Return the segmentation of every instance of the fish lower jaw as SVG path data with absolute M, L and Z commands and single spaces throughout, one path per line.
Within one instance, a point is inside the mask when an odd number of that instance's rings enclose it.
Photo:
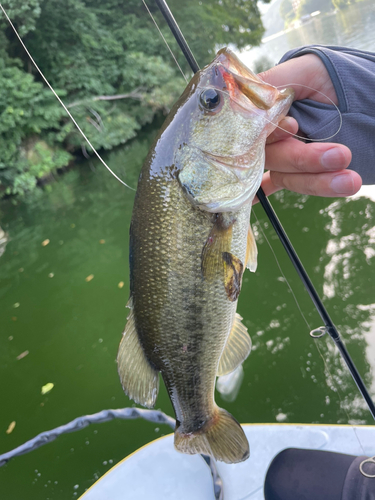
M 245 205 L 252 202 L 261 183 L 263 171 L 259 177 L 258 181 L 248 188 L 244 188 L 241 194 L 232 199 L 228 199 L 230 198 L 220 200 L 212 201 L 210 199 L 198 201 L 197 205 L 200 210 L 212 213 L 235 212 L 239 210 Z

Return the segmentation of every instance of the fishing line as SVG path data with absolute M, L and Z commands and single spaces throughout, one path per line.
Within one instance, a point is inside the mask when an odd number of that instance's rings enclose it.
M 257 193 L 258 198 L 264 209 L 299 275 L 324 322 L 328 332 L 336 344 L 358 387 L 368 406 L 371 413 L 375 420 L 375 406 L 366 388 L 339 335 L 312 284 L 278 219 L 261 187 L 260 187 Z M 28 56 L 45 82 L 94 152 L 100 161 L 117 180 L 130 189 L 134 190 L 117 176 L 108 166 L 100 156 L 85 135 L 73 117 L 41 71 L 29 52 L 6 12 L 0 2 L 0 7 L 10 25 Z M 164 0 L 155 0 L 158 4 L 167 20 L 170 27 L 185 55 L 193 71 L 196 72 L 199 68 L 177 24 L 166 5 Z M 273 126 L 279 126 L 270 121 Z M 165 7 L 163 11 L 161 4 Z
M 293 297 L 299 311 L 308 328 L 309 332 L 311 331 L 311 328 L 304 314 L 294 293 L 291 286 L 284 273 L 274 250 L 266 235 L 254 210 L 253 209 L 253 213 L 257 221 L 259 229 L 260 229 L 263 235 L 263 236 L 267 242 L 276 262 L 277 265 L 290 291 Z
M 325 329 L 335 343 L 353 378 L 361 394 L 365 400 L 374 419 L 375 419 L 375 405 L 368 391 L 339 334 L 312 283 L 273 209 L 261 186 L 256 193 L 259 200 L 296 270 L 325 325 Z M 194 73 L 199 72 L 199 67 L 182 33 L 165 0 L 155 0 L 159 8 L 168 24 L 191 68 Z
M 294 134 L 291 134 L 292 135 L 297 138 L 305 140 L 307 139 L 308 141 L 313 142 L 325 141 L 334 137 L 339 133 L 342 127 L 343 120 L 342 119 L 342 114 L 338 107 L 331 98 L 330 98 L 325 94 L 324 93 L 313 88 L 302 84 L 296 83 L 288 83 L 288 84 L 281 86 L 276 86 L 277 89 L 284 88 L 292 86 L 298 86 L 306 88 L 320 94 L 330 101 L 331 103 L 336 109 L 338 113 L 340 122 L 338 130 L 332 135 L 325 138 L 317 139 L 312 139 L 304 137 L 299 136 Z M 280 127 L 277 127 L 284 131 L 290 134 L 288 131 L 285 130 Z
M 6 18 L 13 30 L 25 51 L 28 56 L 43 79 L 46 84 L 54 95 L 80 133 L 91 148 L 97 157 L 101 162 L 107 169 L 118 181 L 131 190 L 135 191 L 135 189 L 131 187 L 118 177 L 110 168 L 101 157 L 84 133 L 72 115 L 63 102 L 57 94 L 40 69 L 31 55 L 23 41 L 6 12 L 1 3 L 0 4 L 0 8 L 4 14 Z
M 322 360 L 327 374 L 330 380 L 331 385 L 336 393 L 339 399 L 340 403 L 340 407 L 346 415 L 348 423 L 352 428 L 357 440 L 364 455 L 367 455 L 357 433 L 355 426 L 352 424 L 350 424 L 350 417 L 348 412 L 343 403 L 343 398 L 342 400 L 340 389 L 339 391 L 339 386 L 335 386 L 334 379 L 330 371 L 327 363 L 321 351 L 319 344 L 318 339 L 314 339 L 314 343 L 320 356 Z
M 145 1 L 146 0 L 142 0 L 143 3 L 150 16 L 156 27 L 159 33 L 167 47 L 171 55 L 179 69 L 187 85 L 189 83 L 178 62 L 170 47 L 162 33 L 156 21 L 148 7 Z
M 292 133 L 269 120 L 265 116 L 265 120 L 269 122 L 268 123 L 272 124 L 276 127 L 290 135 L 291 135 L 295 138 L 300 139 L 306 141 L 306 139 L 311 142 L 316 142 L 325 141 L 331 139 L 337 135 L 340 131 L 342 127 L 342 114 L 337 106 L 332 99 L 322 92 L 306 85 L 297 83 L 289 83 L 284 85 L 273 87 L 279 89 L 284 89 L 288 87 L 295 86 L 299 86 L 313 91 L 325 97 L 336 109 L 339 116 L 339 126 L 336 132 L 330 136 L 324 138 L 312 139 L 297 135 Z M 218 65 L 225 67 L 220 63 Z M 237 104 L 241 105 L 240 103 Z
M 300 139 L 304 141 L 314 142 L 318 142 L 325 141 L 331 139 L 337 135 L 340 131 L 342 127 L 342 115 L 337 105 L 327 96 L 323 93 L 310 87 L 301 84 L 300 86 L 305 87 L 316 92 L 321 94 L 331 101 L 332 105 L 336 108 L 339 116 L 339 126 L 336 132 L 330 136 L 324 138 L 312 139 L 295 134 L 283 128 L 279 125 L 266 118 L 266 112 L 258 109 L 255 107 L 250 111 L 257 115 L 262 117 L 266 122 L 272 125 L 295 138 Z M 218 89 L 213 85 L 205 86 L 199 86 L 198 84 L 197 88 L 206 89 L 213 89 L 221 93 L 225 94 L 241 108 L 248 112 L 249 110 L 244 104 L 234 97 L 230 95 L 229 91 Z M 288 86 L 280 86 L 274 88 L 285 88 Z M 287 85 L 300 85 L 292 83 Z
M 355 434 L 357 440 L 362 451 L 364 455 L 367 455 L 365 451 L 354 426 L 355 425 L 349 424 L 350 420 L 349 414 L 347 410 L 343 404 L 343 400 L 339 388 L 335 384 L 333 376 L 323 355 L 319 346 L 318 339 L 314 339 L 314 343 L 321 358 L 323 362 L 325 370 L 328 376 L 331 386 L 332 390 L 336 393 L 339 399 L 340 403 L 340 409 L 342 409 L 346 415 L 348 423 L 352 428 Z M 292 295 L 296 305 L 303 319 L 307 326 L 309 332 L 311 332 L 311 327 L 304 314 L 296 296 L 291 286 L 282 269 L 281 265 L 271 244 L 265 233 L 259 220 L 254 210 L 253 209 L 254 218 L 255 216 L 259 228 L 269 247 L 273 255 L 280 272 L 282 275 Z

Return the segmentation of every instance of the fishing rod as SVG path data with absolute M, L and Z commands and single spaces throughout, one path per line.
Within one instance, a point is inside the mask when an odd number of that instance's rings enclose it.
M 362 396 L 366 402 L 372 416 L 375 421 L 375 405 L 363 381 L 338 332 L 311 281 L 278 218 L 273 208 L 260 186 L 256 194 L 278 236 L 317 310 L 323 321 L 325 326 L 314 330 L 309 334 L 315 339 L 319 338 L 328 333 L 335 343 L 357 386 Z M 155 0 L 155 1 L 166 21 L 183 53 L 193 72 L 197 73 L 200 69 L 176 21 L 165 0 Z

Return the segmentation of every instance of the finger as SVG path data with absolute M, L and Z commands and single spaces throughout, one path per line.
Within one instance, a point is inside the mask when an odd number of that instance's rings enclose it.
M 280 172 L 270 172 L 270 179 L 276 188 L 283 188 L 303 194 L 327 197 L 339 197 L 350 196 L 356 193 L 360 188 L 362 184 L 362 180 L 359 174 L 350 170 L 343 170 L 336 172 L 313 174 L 308 173 L 304 174 L 287 174 Z
M 334 197 L 343 197 L 355 194 L 360 188 L 362 184 L 362 179 L 356 172 L 349 170 L 339 172 L 323 174 L 318 175 L 314 174 L 273 174 L 267 171 L 263 176 L 263 178 L 261 186 L 267 197 L 282 189 L 286 188 L 301 194 L 308 194 L 317 196 Z M 253 204 L 259 203 L 258 198 L 254 197 Z M 345 193 L 341 191 L 348 191 Z
M 290 137 L 298 132 L 298 123 L 294 118 L 286 116 L 278 124 L 276 128 L 268 137 L 265 144 L 271 144 Z
M 276 187 L 273 183 L 270 177 L 270 172 L 265 172 L 263 175 L 261 186 L 266 196 L 268 196 L 284 188 L 277 186 Z M 253 200 L 252 205 L 258 204 L 259 200 L 257 196 L 256 195 Z
M 329 143 L 311 143 L 307 144 L 293 138 L 286 139 L 266 146 L 266 169 L 277 172 L 292 173 L 316 173 L 333 171 L 345 169 L 349 166 L 352 157 L 351 152 L 347 147 L 341 144 Z

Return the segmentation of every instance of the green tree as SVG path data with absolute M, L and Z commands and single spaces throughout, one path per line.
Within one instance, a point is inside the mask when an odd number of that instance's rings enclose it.
M 167 111 L 183 89 L 184 83 L 163 41 L 159 35 L 141 0 L 106 0 L 9 0 L 5 0 L 3 4 L 28 48 L 42 71 L 73 114 L 83 130 L 97 149 L 110 149 L 131 139 L 143 125 L 152 121 L 156 114 Z M 0 17 L 0 194 L 22 194 L 35 187 L 38 181 L 69 162 L 73 154 L 86 149 L 83 139 L 50 92 L 34 67 L 5 19 Z M 240 47 L 259 43 L 264 32 L 256 0 L 190 0 L 186 2 L 170 0 L 170 5 L 201 67 L 211 60 L 216 46 L 233 43 Z M 190 70 L 155 4 L 150 2 L 150 8 L 184 71 L 189 74 Z
M 283 0 L 281 4 L 279 9 L 280 15 L 284 20 L 285 25 L 289 24 L 293 19 L 295 15 L 292 4 L 292 0 Z
M 305 15 L 309 14 L 315 11 L 327 12 L 333 9 L 333 5 L 331 0 L 301 0 L 297 12 L 297 17 L 301 17 Z
M 346 7 L 352 3 L 350 0 L 332 0 L 333 6 L 338 9 L 341 9 Z M 359 0 L 354 0 L 357 1 Z

